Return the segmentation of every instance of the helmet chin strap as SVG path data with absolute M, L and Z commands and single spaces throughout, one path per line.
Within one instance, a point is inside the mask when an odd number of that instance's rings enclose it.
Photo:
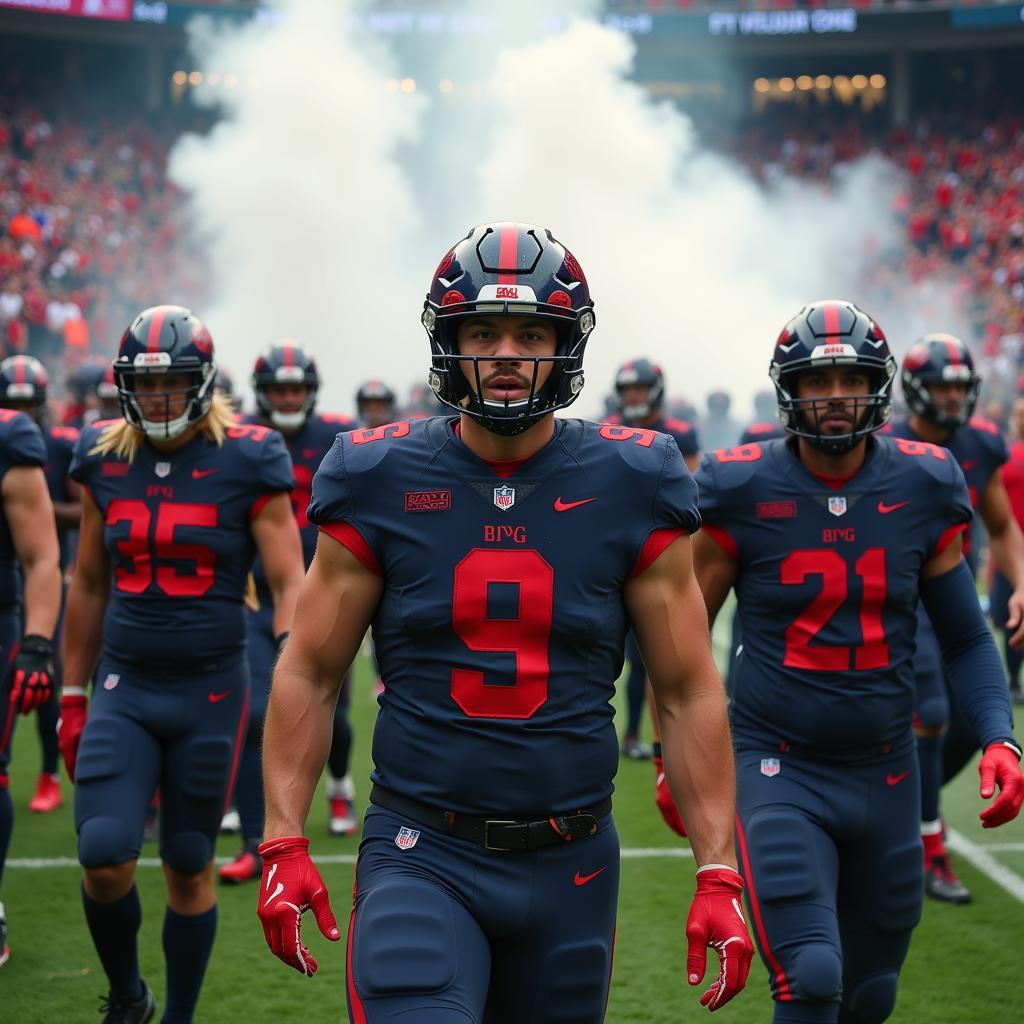
M 280 430 L 293 431 L 302 427 L 308 415 L 308 411 L 304 409 L 293 413 L 286 413 L 271 409 L 270 418 L 274 427 Z

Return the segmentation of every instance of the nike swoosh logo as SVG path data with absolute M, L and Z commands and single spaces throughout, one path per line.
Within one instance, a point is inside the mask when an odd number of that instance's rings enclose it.
M 961 465 L 961 470 L 965 473 L 975 468 L 977 464 L 977 460 L 965 460 Z
M 885 504 L 883 501 L 879 501 L 877 507 L 879 514 L 885 515 L 902 508 L 908 506 L 911 502 L 908 500 L 902 502 L 890 505 Z
M 303 449 L 302 454 L 303 460 L 310 460 L 318 457 L 322 457 L 324 453 L 317 449 Z
M 593 497 L 572 502 L 565 502 L 559 497 L 554 500 L 554 508 L 556 512 L 564 512 L 597 500 L 597 498 Z
M 229 696 L 233 691 L 229 689 L 220 693 L 209 693 L 208 698 L 210 703 L 216 703 L 220 702 Z
M 264 908 L 268 906 L 274 900 L 284 892 L 285 887 L 283 883 L 278 882 L 274 892 L 263 904 Z
M 908 770 L 894 777 L 890 772 L 886 777 L 886 784 L 891 787 L 896 785 L 902 781 L 911 774 L 911 770 Z
M 193 479 L 201 479 L 219 471 L 218 467 L 206 470 L 192 469 L 192 475 Z
M 578 887 L 585 885 L 604 871 L 607 867 L 602 867 L 597 871 L 589 875 L 583 876 L 577 871 L 574 876 L 574 885 Z

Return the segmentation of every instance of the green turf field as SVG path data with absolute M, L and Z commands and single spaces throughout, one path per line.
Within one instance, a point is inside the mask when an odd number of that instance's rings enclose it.
M 69 802 L 52 815 L 36 817 L 25 810 L 39 767 L 34 722 L 20 721 L 11 780 L 18 818 L 1 896 L 7 908 L 12 958 L 0 972 L 0 1021 L 9 1024 L 97 1021 L 96 1007 L 107 986 L 87 934 L 79 898 L 79 872 L 75 866 L 20 866 L 29 859 L 74 857 L 75 843 Z M 652 801 L 652 770 L 650 764 L 623 763 L 617 780 L 616 817 L 624 851 L 614 977 L 607 1020 L 616 1024 L 653 1024 L 702 1019 L 706 1014 L 684 980 L 682 925 L 692 892 L 693 864 L 684 845 L 663 826 Z M 1020 964 L 1024 949 L 1024 904 L 960 856 L 961 875 L 976 897 L 971 907 L 927 905 L 904 971 L 899 1006 L 892 1020 L 904 1024 L 978 1024 L 1002 1013 L 1016 1013 L 1020 1003 Z M 196 1019 L 204 1024 L 251 1024 L 297 1020 L 310 1024 L 345 1021 L 343 977 L 344 941 L 335 946 L 320 938 L 307 914 L 306 938 L 322 966 L 315 979 L 305 979 L 275 960 L 265 947 L 255 911 L 255 885 L 222 890 L 218 938 Z M 944 809 L 950 825 L 975 844 L 1016 847 L 991 853 L 995 863 L 1014 873 L 1019 893 L 1024 885 L 1024 822 L 1015 822 L 995 832 L 983 832 L 977 822 L 976 770 L 968 769 L 946 795 Z M 140 940 L 143 971 L 162 1003 L 164 986 L 160 935 L 163 911 L 162 876 L 156 867 L 140 867 L 138 881 L 145 914 Z M 353 692 L 356 736 L 354 770 L 359 798 L 366 798 L 370 736 L 374 709 L 366 660 L 359 664 Z M 766 972 L 756 958 L 746 992 L 714 1017 L 720 1022 L 763 1022 L 772 1018 Z M 355 857 L 357 839 L 329 839 L 325 831 L 326 801 L 318 792 L 308 829 L 313 854 Z M 350 861 L 321 865 L 344 936 L 352 884 Z M 218 851 L 223 857 L 235 853 L 235 839 L 223 836 Z M 654 848 L 662 855 L 640 858 L 627 852 Z M 152 843 L 142 856 L 156 856 Z

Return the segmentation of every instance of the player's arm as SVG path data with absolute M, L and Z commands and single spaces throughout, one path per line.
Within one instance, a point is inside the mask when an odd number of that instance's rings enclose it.
M 251 530 L 260 557 L 266 580 L 274 601 L 273 632 L 275 637 L 280 638 L 292 628 L 299 591 L 302 584 L 304 568 L 301 540 L 288 495 L 280 492 L 269 500 L 252 521 Z
M 994 640 L 981 612 L 972 575 L 961 556 L 962 540 L 959 536 L 924 566 L 920 584 L 920 595 L 939 640 L 957 701 L 981 743 L 984 753 L 979 769 L 981 780 L 980 794 L 984 800 L 992 797 L 998 784 L 1000 796 L 980 814 L 984 827 L 995 827 L 1015 818 L 1024 800 L 1024 781 L 1020 769 L 1020 748 L 1013 736 L 1013 719 L 1003 666 Z
M 82 511 L 81 485 L 68 476 L 65 481 L 65 485 L 68 501 L 54 501 L 53 506 L 56 518 L 57 528 L 62 529 L 78 529 Z
M 318 965 L 301 940 L 301 913 L 311 907 L 322 934 L 336 942 L 340 937 L 323 881 L 309 857 L 303 830 L 312 796 L 329 753 L 334 709 L 343 676 L 355 657 L 383 592 L 383 582 L 338 541 L 321 533 L 316 553 L 300 590 L 293 629 L 275 669 L 264 732 L 263 767 L 266 806 L 265 841 L 259 848 L 264 866 L 258 910 L 268 947 L 286 964 L 311 977 Z
M 734 855 L 735 771 L 723 687 L 712 656 L 705 609 L 694 571 L 689 537 L 677 537 L 644 572 L 627 582 L 624 598 L 648 672 L 660 722 L 665 773 L 673 796 L 685 819 L 698 867 L 697 889 L 686 925 L 688 942 L 687 977 L 692 986 L 703 978 L 708 944 L 720 952 L 719 980 L 701 997 L 701 1004 L 715 1010 L 743 989 L 754 950 L 738 905 L 743 886 Z
M 1008 604 L 1007 628 L 1013 631 L 1009 643 L 1016 648 L 1024 647 L 1024 535 L 1015 518 L 1000 473 L 994 473 L 982 493 L 979 504 L 979 512 L 986 528 L 993 558 L 998 568 L 1008 580 L 1013 588 Z
M 713 625 L 737 577 L 737 562 L 717 541 L 712 538 L 707 529 L 702 529 L 693 538 L 693 568 L 705 604 L 710 627 Z

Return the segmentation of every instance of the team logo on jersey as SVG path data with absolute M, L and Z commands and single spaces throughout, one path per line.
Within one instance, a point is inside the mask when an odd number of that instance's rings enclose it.
M 433 491 L 405 492 L 405 512 L 422 512 L 450 510 L 452 499 L 451 490 L 435 490 Z
M 155 474 L 160 478 L 166 478 L 171 471 L 171 463 L 164 461 L 160 461 L 155 464 L 154 469 Z
M 120 674 L 109 673 L 103 683 L 103 688 L 109 691 L 117 687 L 120 680 Z
M 846 497 L 842 496 L 830 496 L 828 499 L 828 511 L 833 515 L 838 517 L 844 515 L 847 511 L 848 506 Z
M 780 759 L 775 758 L 761 758 L 760 768 L 761 774 L 767 777 L 775 777 L 780 773 L 781 767 Z
M 515 503 L 515 489 L 507 485 L 502 485 L 493 489 L 493 497 L 494 505 L 499 509 L 503 511 L 509 510 Z
M 412 848 L 416 845 L 421 831 L 402 826 L 394 839 L 396 846 L 403 850 L 407 850 Z

